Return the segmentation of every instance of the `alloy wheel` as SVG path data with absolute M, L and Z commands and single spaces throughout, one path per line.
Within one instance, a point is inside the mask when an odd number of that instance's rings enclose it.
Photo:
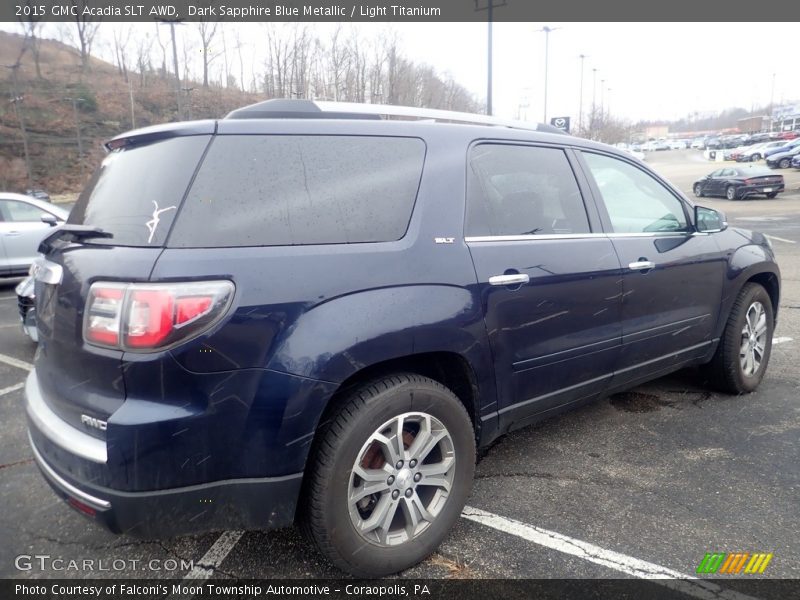
M 767 316 L 763 305 L 759 301 L 755 301 L 748 308 L 745 318 L 745 324 L 742 330 L 742 340 L 740 350 L 740 365 L 744 375 L 751 377 L 757 373 L 763 360 L 767 341 Z
M 348 508 L 352 524 L 361 537 L 381 547 L 395 546 L 416 538 L 432 524 L 443 509 L 452 488 L 456 461 L 453 441 L 446 427 L 436 418 L 423 412 L 408 412 L 395 417 L 381 425 L 368 439 L 359 452 L 351 472 L 348 491 Z

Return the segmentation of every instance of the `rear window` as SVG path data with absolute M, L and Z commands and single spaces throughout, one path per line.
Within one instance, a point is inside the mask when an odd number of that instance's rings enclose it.
M 110 239 L 92 238 L 91 243 L 125 246 L 162 246 L 194 172 L 209 141 L 209 136 L 184 136 L 113 151 L 106 157 L 79 198 L 68 219 L 69 223 L 100 227 L 114 236 Z
M 220 135 L 215 138 L 182 208 L 169 241 L 170 247 L 222 247 L 381 242 L 398 240 L 404 236 L 412 213 L 424 162 L 425 143 L 417 138 L 347 136 L 258 135 Z

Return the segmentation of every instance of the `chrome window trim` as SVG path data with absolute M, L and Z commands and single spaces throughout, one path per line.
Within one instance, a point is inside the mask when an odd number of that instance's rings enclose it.
M 105 464 L 107 460 L 107 449 L 104 441 L 89 435 L 72 426 L 59 417 L 44 401 L 39 388 L 35 369 L 30 372 L 25 384 L 26 410 L 28 415 L 32 422 L 45 437 L 68 452 L 96 463 Z
M 697 234 L 696 232 L 654 232 L 632 233 L 592 233 L 525 235 L 476 236 L 468 236 L 464 238 L 466 243 L 495 242 L 505 242 L 547 240 L 582 239 L 605 238 L 613 239 L 618 238 L 663 238 L 684 237 Z
M 65 480 L 54 471 L 47 463 L 36 447 L 29 432 L 28 439 L 36 461 L 38 465 L 48 478 L 49 478 L 59 487 L 67 493 L 97 509 L 104 510 L 111 508 L 111 503 L 107 501 L 93 496 L 77 488 Z

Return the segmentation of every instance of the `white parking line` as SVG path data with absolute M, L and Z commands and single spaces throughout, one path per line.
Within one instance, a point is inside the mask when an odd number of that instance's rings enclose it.
M 243 535 L 243 531 L 234 530 L 224 532 L 220 536 L 186 576 L 182 579 L 185 581 L 191 581 L 206 580 L 213 576 L 215 571 L 235 546 Z M 171 595 L 168 600 L 188 599 L 194 597 L 193 593 L 188 595 Z
M 767 238 L 786 243 L 794 244 L 798 243 L 796 241 L 783 238 L 775 236 L 764 234 Z
M 773 345 L 781 344 L 783 343 L 787 343 L 793 341 L 793 338 L 789 337 L 774 337 L 772 341 Z
M 9 365 L 29 371 L 33 369 L 33 365 L 32 364 L 4 354 L 0 354 L 0 361 Z
M 753 597 L 725 589 L 711 582 L 678 572 L 659 565 L 599 547 L 590 543 L 478 509 L 467 506 L 462 513 L 462 517 L 548 548 L 586 560 L 637 578 L 651 580 L 655 583 L 691 596 L 705 600 L 753 600 Z
M 17 384 L 13 385 L 0 389 L 0 396 L 3 396 L 7 394 L 20 389 L 24 387 L 26 383 L 22 382 Z

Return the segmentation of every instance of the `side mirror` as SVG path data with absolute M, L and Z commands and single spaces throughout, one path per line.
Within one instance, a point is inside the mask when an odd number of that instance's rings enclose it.
M 58 223 L 58 219 L 53 215 L 48 213 L 41 216 L 41 220 L 42 222 L 47 224 L 52 227 L 55 227 Z
M 710 208 L 699 206 L 694 206 L 694 213 L 695 228 L 697 232 L 706 233 L 720 232 L 726 229 L 728 225 L 725 215 L 720 212 Z

